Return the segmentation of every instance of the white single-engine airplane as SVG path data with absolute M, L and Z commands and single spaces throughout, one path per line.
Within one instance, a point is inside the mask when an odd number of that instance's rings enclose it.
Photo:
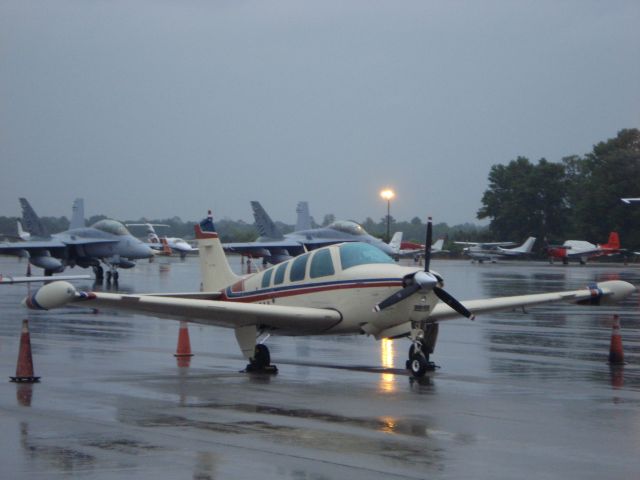
M 432 228 L 430 218 L 428 222 L 424 269 L 398 265 L 379 249 L 366 243 L 352 242 L 333 245 L 317 249 L 250 276 L 240 277 L 233 273 L 228 263 L 209 211 L 209 216 L 195 227 L 202 272 L 202 292 L 178 294 L 126 294 L 79 291 L 68 282 L 55 282 L 42 287 L 25 301 L 28 307 L 38 309 L 51 309 L 69 304 L 122 310 L 159 317 L 233 328 L 241 351 L 248 360 L 247 371 L 278 371 L 271 364 L 269 350 L 263 342 L 269 334 L 296 336 L 308 335 L 363 334 L 373 335 L 376 339 L 410 337 L 411 343 L 407 367 L 415 377 L 421 377 L 433 365 L 429 360 L 437 339 L 439 322 L 463 316 L 472 319 L 477 314 L 561 301 L 590 304 L 618 302 L 637 289 L 626 281 L 605 281 L 579 290 L 526 295 L 460 302 L 444 290 L 442 277 L 429 269 Z

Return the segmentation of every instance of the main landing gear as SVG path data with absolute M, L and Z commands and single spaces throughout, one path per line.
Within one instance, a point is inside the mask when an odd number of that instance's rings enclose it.
M 270 363 L 270 353 L 268 347 L 263 344 L 257 344 L 255 347 L 253 357 L 249 359 L 250 364 L 247 364 L 245 371 L 249 373 L 265 373 L 274 374 L 278 373 L 278 368 Z
M 406 367 L 414 377 L 421 378 L 429 371 L 434 371 L 437 367 L 433 361 L 432 363 L 429 359 L 434 350 L 437 339 L 438 331 L 438 324 L 426 324 L 426 322 L 419 322 L 411 331 L 410 337 L 413 342 L 409 349 L 409 357 L 406 363 Z

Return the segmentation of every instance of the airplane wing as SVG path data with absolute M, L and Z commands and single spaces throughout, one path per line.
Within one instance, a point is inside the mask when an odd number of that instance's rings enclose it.
M 0 243 L 0 254 L 5 255 L 18 255 L 23 251 L 37 251 L 46 250 L 53 251 L 66 249 L 67 247 L 64 242 L 54 239 L 49 240 L 41 240 Z
M 22 276 L 16 277 L 12 276 L 8 276 L 0 274 L 0 284 L 14 284 L 21 283 L 44 282 L 50 282 L 60 280 L 82 280 L 91 279 L 91 275 L 68 275 L 46 276 Z
M 485 313 L 503 311 L 530 306 L 558 302 L 585 303 L 597 303 L 603 298 L 611 297 L 619 293 L 616 287 L 626 289 L 627 282 L 613 281 L 605 281 L 583 289 L 570 291 L 523 295 L 466 301 L 460 302 L 475 315 Z M 438 303 L 433 309 L 429 318 L 438 321 L 460 318 L 459 314 L 444 303 Z
M 453 243 L 460 245 L 472 246 L 491 247 L 501 247 L 514 246 L 518 244 L 515 242 L 468 242 L 456 241 Z
M 343 317 L 337 310 L 222 301 L 193 298 L 191 294 L 139 295 L 93 292 L 78 292 L 71 284 L 64 282 L 54 282 L 42 288 L 38 292 L 50 291 L 43 294 L 36 293 L 27 299 L 27 304 L 32 308 L 47 308 L 71 303 L 92 308 L 105 308 L 176 320 L 183 320 L 194 323 L 232 328 L 250 325 L 256 325 L 259 329 L 274 330 L 294 330 L 297 334 L 320 333 L 339 323 Z M 55 305 L 47 302 L 54 298 Z M 211 296 L 211 293 L 201 294 Z
M 222 245 L 224 250 L 229 253 L 254 253 L 263 251 L 278 250 L 286 250 L 293 255 L 304 252 L 305 248 L 300 242 L 288 240 L 274 240 L 276 241 L 258 242 L 247 242 L 225 243 Z

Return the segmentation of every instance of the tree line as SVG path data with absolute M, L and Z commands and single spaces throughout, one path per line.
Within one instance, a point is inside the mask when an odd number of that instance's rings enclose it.
M 544 249 L 545 243 L 556 244 L 568 239 L 586 240 L 592 243 L 606 243 L 610 231 L 619 232 L 622 246 L 636 251 L 640 245 L 640 207 L 624 204 L 620 199 L 624 197 L 640 197 L 640 131 L 636 129 L 620 130 L 616 137 L 596 144 L 590 152 L 583 156 L 574 155 L 562 158 L 560 162 L 550 162 L 543 158 L 534 163 L 525 157 L 518 157 L 505 165 L 497 164 L 492 166 L 488 175 L 489 185 L 482 198 L 482 205 L 477 214 L 477 219 L 490 219 L 489 230 L 496 239 L 523 239 L 530 235 L 538 237 L 537 250 Z

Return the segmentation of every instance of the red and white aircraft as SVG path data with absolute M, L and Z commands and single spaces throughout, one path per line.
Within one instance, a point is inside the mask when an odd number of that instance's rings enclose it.
M 597 257 L 617 254 L 621 252 L 619 236 L 617 232 L 611 232 L 607 243 L 603 244 L 593 244 L 589 242 L 581 240 L 567 240 L 562 245 L 556 246 L 551 246 L 547 247 L 547 252 L 551 263 L 555 259 L 561 259 L 563 264 L 568 264 L 570 259 L 577 259 L 581 264 L 585 264 L 588 259 Z
M 307 335 L 362 334 L 373 335 L 376 339 L 408 337 L 411 341 L 407 366 L 415 377 L 421 377 L 432 365 L 428 359 L 435 346 L 440 322 L 463 316 L 472 319 L 477 314 L 561 301 L 590 304 L 618 302 L 637 289 L 626 281 L 606 281 L 578 290 L 506 297 L 460 302 L 443 289 L 444 281 L 439 274 L 429 269 L 432 226 L 428 222 L 424 269 L 398 265 L 379 249 L 366 243 L 350 242 L 319 248 L 252 275 L 240 277 L 231 271 L 210 215 L 195 227 L 202 273 L 202 292 L 178 294 L 139 294 L 88 292 L 79 291 L 68 282 L 54 282 L 43 287 L 24 301 L 30 308 L 49 309 L 71 304 L 128 311 L 158 317 L 233 328 L 241 351 L 249 361 L 246 371 L 278 371 L 271 364 L 269 350 L 263 342 L 269 334 L 296 336 Z

